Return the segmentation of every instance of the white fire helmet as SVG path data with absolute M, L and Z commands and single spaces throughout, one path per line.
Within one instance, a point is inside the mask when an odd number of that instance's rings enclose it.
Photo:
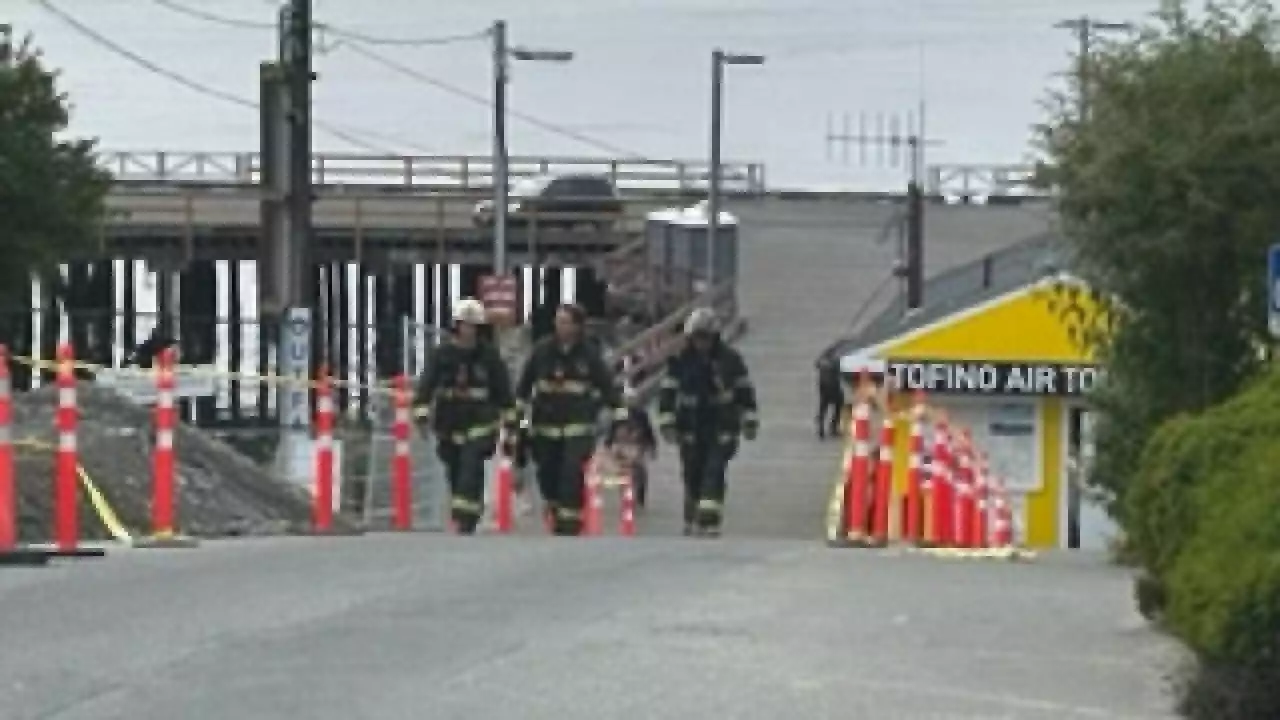
M 480 301 L 473 298 L 462 298 L 453 307 L 452 319 L 454 323 L 465 323 L 475 325 L 485 324 L 487 320 L 487 315 L 485 307 Z
M 684 328 L 685 335 L 692 335 L 698 333 L 718 333 L 720 328 L 718 319 L 714 311 L 710 308 L 703 307 L 693 310 L 686 321 Z

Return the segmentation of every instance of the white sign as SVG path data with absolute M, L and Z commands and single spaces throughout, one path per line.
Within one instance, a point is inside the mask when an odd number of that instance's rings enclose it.
M 309 308 L 290 308 L 282 325 L 279 360 L 279 374 L 296 382 L 279 388 L 280 426 L 293 429 L 309 429 L 311 422 L 309 407 L 309 388 L 303 384 L 309 379 L 311 350 L 311 313 Z
M 156 373 L 143 373 L 113 369 L 103 369 L 96 374 L 95 383 L 101 387 L 112 389 L 136 403 L 144 405 L 153 405 L 157 400 Z M 202 366 L 181 366 L 176 369 L 174 396 L 181 398 L 210 397 L 215 395 L 217 388 L 213 364 Z

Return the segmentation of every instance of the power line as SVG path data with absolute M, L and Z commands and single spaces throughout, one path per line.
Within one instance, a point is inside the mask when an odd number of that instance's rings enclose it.
M 388 39 L 371 36 L 321 23 L 314 23 L 315 27 L 351 41 L 341 45 L 353 52 L 419 82 L 453 95 L 487 107 L 493 107 L 492 99 L 428 75 L 358 44 L 407 45 L 440 45 L 472 40 L 489 36 L 491 29 L 468 34 L 431 38 Z M 513 109 L 508 109 L 507 114 L 546 131 L 607 152 L 624 156 L 620 159 L 643 159 L 644 155 Z M 204 20 L 231 26 L 276 30 L 275 24 L 230 18 L 195 9 L 170 0 L 151 0 L 163 7 Z M 273 0 L 263 0 L 268 4 L 274 5 Z
M 493 101 L 485 96 L 432 77 L 371 50 L 349 42 L 345 47 L 355 53 L 415 80 L 456 96 L 492 108 Z M 511 116 L 546 131 L 619 156 L 623 159 L 644 159 L 644 155 L 583 134 L 528 114 L 508 108 L 507 113 Z
M 67 24 L 75 30 L 96 43 L 149 71 L 199 93 L 225 102 L 256 111 L 260 108 L 257 102 L 196 81 L 166 68 L 120 45 L 54 5 L 50 0 L 32 0 L 38 5 Z M 361 129 L 355 132 L 328 123 L 313 121 L 316 127 L 352 145 L 371 152 L 382 153 L 394 152 L 384 147 L 372 144 L 360 138 L 359 134 L 375 137 L 405 145 L 410 144 L 373 131 Z
M 479 40 L 488 36 L 488 30 L 448 36 L 393 38 L 375 36 L 323 22 L 313 22 L 312 27 L 338 37 L 374 45 L 403 46 L 410 46 L 414 47 L 448 45 Z M 208 12 L 170 0 L 151 0 L 156 4 L 175 12 L 206 21 L 242 29 L 277 31 L 276 23 L 236 18 Z

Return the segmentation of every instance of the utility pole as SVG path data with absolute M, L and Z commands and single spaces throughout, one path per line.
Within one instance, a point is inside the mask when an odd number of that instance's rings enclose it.
M 719 216 L 720 212 L 722 163 L 721 158 L 722 112 L 724 66 L 729 65 L 764 65 L 765 59 L 764 55 L 728 53 L 718 48 L 712 52 L 712 65 L 710 155 L 707 208 L 707 237 L 706 290 L 709 294 L 716 285 L 717 247 L 719 243 Z
M 850 143 L 859 146 L 861 163 L 866 164 L 866 152 L 869 147 L 877 148 L 879 163 L 897 167 L 903 163 L 902 153 L 905 148 L 909 174 L 906 194 L 905 247 L 900 250 L 902 256 L 893 273 L 905 281 L 906 312 L 918 310 L 923 304 L 924 272 L 925 189 L 923 180 L 926 169 L 924 147 L 938 145 L 940 141 L 926 139 L 924 131 L 924 103 L 921 102 L 918 122 L 909 113 L 904 124 L 897 116 L 887 117 L 878 113 L 875 133 L 868 132 L 866 114 L 861 115 L 857 134 L 851 132 L 849 115 L 844 116 L 842 132 L 835 132 L 828 121 L 827 141 L 829 158 L 831 144 L 841 144 L 846 162 Z
M 1054 28 L 1070 30 L 1076 34 L 1078 43 L 1077 58 L 1077 69 L 1079 89 L 1079 115 L 1081 119 L 1087 118 L 1089 114 L 1090 96 L 1090 81 L 1089 66 L 1093 43 L 1098 34 L 1104 32 L 1130 31 L 1135 28 L 1131 23 L 1102 21 L 1089 16 L 1082 16 L 1077 18 L 1067 19 L 1055 23 Z
M 263 257 L 268 263 L 261 274 L 270 279 L 263 291 L 264 323 L 274 320 L 279 332 L 276 348 L 277 373 L 292 382 L 278 387 L 277 404 L 281 437 L 277 456 L 278 468 L 284 478 L 305 485 L 311 476 L 310 395 L 306 382 L 312 374 L 312 312 L 307 303 L 311 263 L 311 215 L 313 199 L 311 145 L 311 83 L 316 79 L 312 68 L 312 0 L 291 0 L 279 10 L 279 63 L 264 63 L 261 69 L 262 127 Z
M 506 272 L 508 209 L 508 158 L 506 140 L 506 89 L 508 74 L 507 26 L 505 20 L 496 20 L 492 26 L 494 75 L 492 186 L 494 194 L 494 227 L 493 274 L 501 278 Z
M 288 243 L 290 282 L 285 290 L 286 307 L 296 308 L 305 306 L 305 289 L 309 284 L 312 192 L 311 103 L 311 84 L 315 78 L 312 66 L 312 45 L 311 41 L 312 13 L 311 0 L 293 0 L 282 10 L 285 33 L 282 45 L 282 57 L 288 88 L 288 107 L 286 113 L 289 124 L 289 188 L 288 199 L 290 228 Z

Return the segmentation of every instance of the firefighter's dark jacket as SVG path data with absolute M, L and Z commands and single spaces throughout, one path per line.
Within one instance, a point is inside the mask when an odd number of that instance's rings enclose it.
M 733 441 L 744 428 L 758 428 L 758 410 L 756 394 L 744 360 L 736 350 L 717 339 L 706 357 L 702 357 L 690 344 L 669 359 L 659 388 L 657 423 L 659 427 L 672 427 L 687 440 L 713 433 L 723 442 Z
M 415 403 L 416 409 L 431 408 L 433 430 L 440 439 L 458 442 L 495 436 L 500 424 L 514 425 L 516 417 L 508 370 L 496 347 L 483 341 L 469 349 L 450 342 L 441 345 L 434 354 L 420 380 Z
M 555 438 L 584 437 L 594 435 L 601 410 L 607 408 L 616 422 L 626 418 L 612 374 L 594 345 L 582 340 L 566 349 L 552 336 L 540 340 L 535 344 L 519 378 L 516 394 L 522 410 L 527 407 L 530 413 L 529 434 L 531 438 Z

